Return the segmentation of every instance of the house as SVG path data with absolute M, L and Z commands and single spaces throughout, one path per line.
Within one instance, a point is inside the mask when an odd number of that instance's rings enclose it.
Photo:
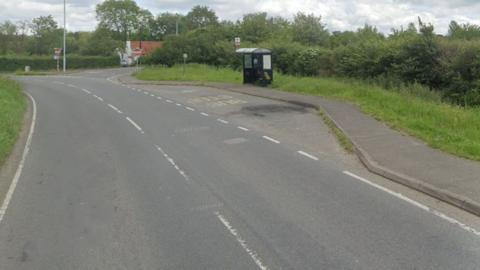
M 130 45 L 132 50 L 135 51 L 141 51 L 141 54 L 142 56 L 150 54 L 155 50 L 162 47 L 163 46 L 163 42 L 161 41 L 130 41 Z

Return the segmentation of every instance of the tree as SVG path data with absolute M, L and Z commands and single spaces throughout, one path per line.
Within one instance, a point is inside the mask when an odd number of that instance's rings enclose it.
M 267 12 L 259 12 L 257 13 L 252 13 L 244 15 L 242 21 L 240 25 L 240 29 L 244 40 L 256 43 L 263 41 L 270 37 L 271 32 L 271 28 L 272 22 L 267 17 Z
M 218 18 L 213 10 L 207 7 L 208 6 L 202 6 L 198 5 L 193 7 L 191 11 L 185 16 L 186 23 L 188 30 L 192 30 L 200 28 L 206 28 L 207 26 L 211 26 L 218 25 Z
M 33 46 L 29 48 L 30 53 L 39 54 L 49 54 L 53 52 L 53 48 L 58 47 L 62 47 L 62 41 L 63 30 L 58 28 L 57 22 L 53 18 L 51 14 L 47 16 L 41 16 L 32 20 L 30 27 L 33 34 L 34 42 Z
M 4 23 L 0 24 L 0 54 L 5 54 L 10 51 L 15 49 L 14 48 L 14 41 L 17 30 L 16 25 L 11 22 L 7 20 Z
M 300 12 L 294 16 L 294 20 L 292 26 L 293 36 L 293 40 L 306 45 L 320 45 L 322 46 L 328 43 L 329 34 L 325 26 L 321 21 L 321 16 L 316 16 L 313 14 L 307 14 Z
M 459 24 L 455 21 L 451 21 L 450 25 L 449 26 L 448 36 L 453 39 L 458 39 L 471 40 L 480 38 L 480 26 L 473 24 Z
M 141 9 L 133 0 L 107 0 L 96 6 L 96 14 L 100 27 L 113 31 L 119 39 L 128 40 L 130 34 L 145 31 L 147 31 L 149 25 L 149 21 L 153 18 L 151 14 L 148 10 Z
M 167 12 L 165 13 L 159 14 L 155 20 L 155 22 L 152 33 L 157 37 L 155 38 L 163 40 L 167 35 L 176 34 L 177 22 L 178 24 L 178 30 L 179 34 L 185 32 L 186 29 L 184 16 L 180 14 L 176 13 L 171 13 Z
M 87 36 L 80 38 L 82 46 L 80 48 L 80 53 L 84 55 L 101 55 L 106 56 L 115 54 L 115 48 L 122 48 L 123 42 L 114 39 L 115 33 L 109 29 L 108 29 L 102 27 L 98 27 L 94 32 Z

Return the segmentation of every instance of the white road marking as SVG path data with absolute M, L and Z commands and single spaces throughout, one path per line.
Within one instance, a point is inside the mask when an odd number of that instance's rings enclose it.
M 125 118 L 139 131 L 143 134 L 144 134 L 144 132 L 141 127 L 130 118 L 128 117 Z
M 218 212 L 214 212 L 217 217 L 230 233 L 234 236 L 236 240 L 251 258 L 254 262 L 261 270 L 265 270 L 270 269 L 265 265 L 262 260 L 256 252 L 249 247 L 244 239 L 240 236 L 238 232 L 230 223 L 225 217 Z
M 118 108 L 111 104 L 108 104 L 108 106 L 117 112 L 117 113 L 122 114 L 122 113 Z
M 64 83 L 59 81 L 53 81 L 53 83 L 57 84 L 64 85 Z
M 67 86 L 75 88 L 77 86 L 71 85 L 73 84 L 68 84 Z
M 170 156 L 158 145 L 155 145 L 158 151 L 160 151 L 163 155 L 174 167 L 178 172 L 187 182 L 191 182 L 191 181 L 188 175 L 182 170 L 180 168 Z
M 88 94 L 92 94 L 90 93 L 92 92 L 86 89 L 82 88 L 81 90 Z
M 166 101 L 169 103 L 173 103 L 173 101 L 168 99 Z
M 143 92 L 145 95 L 149 95 L 149 93 L 145 91 Z
M 281 142 L 277 140 L 267 136 L 263 136 L 261 137 L 272 142 L 279 144 Z
M 440 212 L 425 205 L 407 197 L 400 193 L 393 191 L 382 186 L 372 182 L 362 177 L 348 171 L 343 171 L 343 173 L 363 182 L 378 189 L 396 197 L 409 203 L 419 208 L 445 220 L 460 227 L 461 228 L 476 235 L 476 236 L 480 236 L 480 231 L 479 231 L 448 216 Z
M 186 109 L 191 111 L 195 111 L 196 110 L 190 107 L 186 107 Z
M 318 157 L 315 156 L 310 154 L 303 151 L 297 151 L 298 153 L 309 158 L 317 161 L 319 160 Z
M 0 223 L 1 223 L 6 212 L 15 190 L 22 172 L 31 144 L 32 139 L 35 127 L 37 114 L 37 107 L 36 102 L 30 94 L 26 93 L 26 94 L 31 100 L 33 105 L 32 120 L 26 143 L 23 151 L 21 159 L 16 171 L 13 179 L 6 194 L 3 202 L 0 208 Z
M 225 124 L 228 124 L 229 122 L 225 120 L 219 118 L 218 120 L 217 118 L 217 121 Z
M 160 100 L 163 98 L 159 96 L 156 98 Z
M 151 97 L 155 97 L 155 95 L 154 94 L 150 94 Z
M 237 128 L 244 131 L 249 131 L 249 129 L 241 126 L 238 126 Z
M 104 102 L 102 101 L 104 101 L 103 98 L 100 97 L 94 94 L 93 96 L 100 101 Z
M 201 112 L 201 115 L 205 116 L 209 116 L 210 115 L 204 112 Z
M 176 106 L 182 106 L 182 104 L 178 103 L 176 103 Z

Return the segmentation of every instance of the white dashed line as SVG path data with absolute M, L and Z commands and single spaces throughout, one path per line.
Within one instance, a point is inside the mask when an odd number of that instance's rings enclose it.
M 145 95 L 149 95 L 149 93 L 145 91 L 143 92 Z
M 238 126 L 237 128 L 244 131 L 249 131 L 249 129 L 241 126 Z
M 155 95 L 154 94 L 150 94 L 151 97 L 155 97 Z
M 30 149 L 32 138 L 34 131 L 36 123 L 37 111 L 37 107 L 36 102 L 30 94 L 26 93 L 27 96 L 31 99 L 33 106 L 32 118 L 30 128 L 22 155 L 14 176 L 12 181 L 6 194 L 3 202 L 0 208 L 0 223 L 1 223 L 6 212 L 21 175 L 28 153 Z
M 128 120 L 139 132 L 140 130 L 140 133 L 144 134 L 144 132 L 140 126 L 131 119 L 128 117 L 125 118 Z
M 86 89 L 82 88 L 81 90 L 88 94 L 92 94 L 90 93 L 92 92 Z
M 456 220 L 438 211 L 418 202 L 407 197 L 400 193 L 393 191 L 382 186 L 372 182 L 366 179 L 348 171 L 343 171 L 343 173 L 349 176 L 378 189 L 396 197 L 409 203 L 425 211 L 432 213 L 432 214 L 460 227 L 461 228 L 476 235 L 476 236 L 480 236 L 480 232 L 471 227 Z
M 256 252 L 249 247 L 244 239 L 240 236 L 238 232 L 230 223 L 225 217 L 218 212 L 214 212 L 217 217 L 230 233 L 234 236 L 236 240 L 245 251 L 251 258 L 255 263 L 261 270 L 265 270 L 269 269 L 263 262 L 262 260 Z
M 162 100 L 162 97 L 158 96 L 157 99 Z
M 217 121 L 225 124 L 228 124 L 229 122 L 225 120 L 219 118 L 218 120 L 217 118 Z
M 77 86 L 71 85 L 73 84 L 68 84 L 67 86 L 75 88 Z
M 182 104 L 178 103 L 176 103 L 176 106 L 182 106 Z
M 171 103 L 173 103 L 173 101 L 168 99 L 167 98 L 166 102 Z
M 315 156 L 310 154 L 303 151 L 297 151 L 298 153 L 309 158 L 317 161 L 319 160 L 318 157 Z
M 117 112 L 117 113 L 122 114 L 122 113 L 118 108 L 111 104 L 108 104 L 108 106 Z
M 156 145 L 155 145 L 158 151 L 160 151 L 163 155 L 178 172 L 187 182 L 189 182 L 191 181 L 188 175 L 182 170 L 180 168 L 175 162 L 160 146 Z
M 263 136 L 261 137 L 272 142 L 279 144 L 281 142 L 277 140 L 267 136 Z
M 196 110 L 190 107 L 185 107 L 186 109 L 191 111 L 195 111 Z
M 93 96 L 100 101 L 104 102 L 102 101 L 104 101 L 103 98 L 100 97 L 94 94 Z
M 210 115 L 204 112 L 201 112 L 201 115 L 205 116 L 209 116 Z

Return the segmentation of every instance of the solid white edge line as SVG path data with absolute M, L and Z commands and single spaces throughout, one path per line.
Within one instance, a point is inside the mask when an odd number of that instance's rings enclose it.
M 143 134 L 144 132 L 141 127 L 130 118 L 128 117 L 125 118 L 138 130 Z
M 249 129 L 241 126 L 238 126 L 237 128 L 244 131 L 249 131 Z
M 407 202 L 413 205 L 438 217 L 458 226 L 463 229 L 476 235 L 476 236 L 480 236 L 480 232 L 473 228 L 461 222 L 442 213 L 423 204 L 413 200 L 407 197 L 402 194 L 388 189 L 382 186 L 372 182 L 362 177 L 348 171 L 343 171 L 343 173 L 351 177 L 361 181 L 367 184 L 385 192 Z
M 229 122 L 225 120 L 219 118 L 219 119 L 216 120 L 220 122 L 222 123 L 227 124 L 229 123 Z
M 267 136 L 263 136 L 261 137 L 272 142 L 279 144 L 281 142 L 277 140 Z
M 264 264 L 262 260 L 257 253 L 248 246 L 246 242 L 240 235 L 237 230 L 233 227 L 227 219 L 217 211 L 215 214 L 220 221 L 230 233 L 234 236 L 236 240 L 244 250 L 251 258 L 258 267 L 262 270 L 267 270 L 270 268 Z
M 317 161 L 319 160 L 318 157 L 315 156 L 303 151 L 300 150 L 296 152 L 298 153 L 309 158 Z
M 35 127 L 37 114 L 37 107 L 36 102 L 30 94 L 25 92 L 26 95 L 31 99 L 33 106 L 32 121 L 28 135 L 27 139 L 22 155 L 21 159 L 9 188 L 0 209 L 0 223 L 1 223 L 5 214 L 17 185 L 20 177 L 29 151 Z

